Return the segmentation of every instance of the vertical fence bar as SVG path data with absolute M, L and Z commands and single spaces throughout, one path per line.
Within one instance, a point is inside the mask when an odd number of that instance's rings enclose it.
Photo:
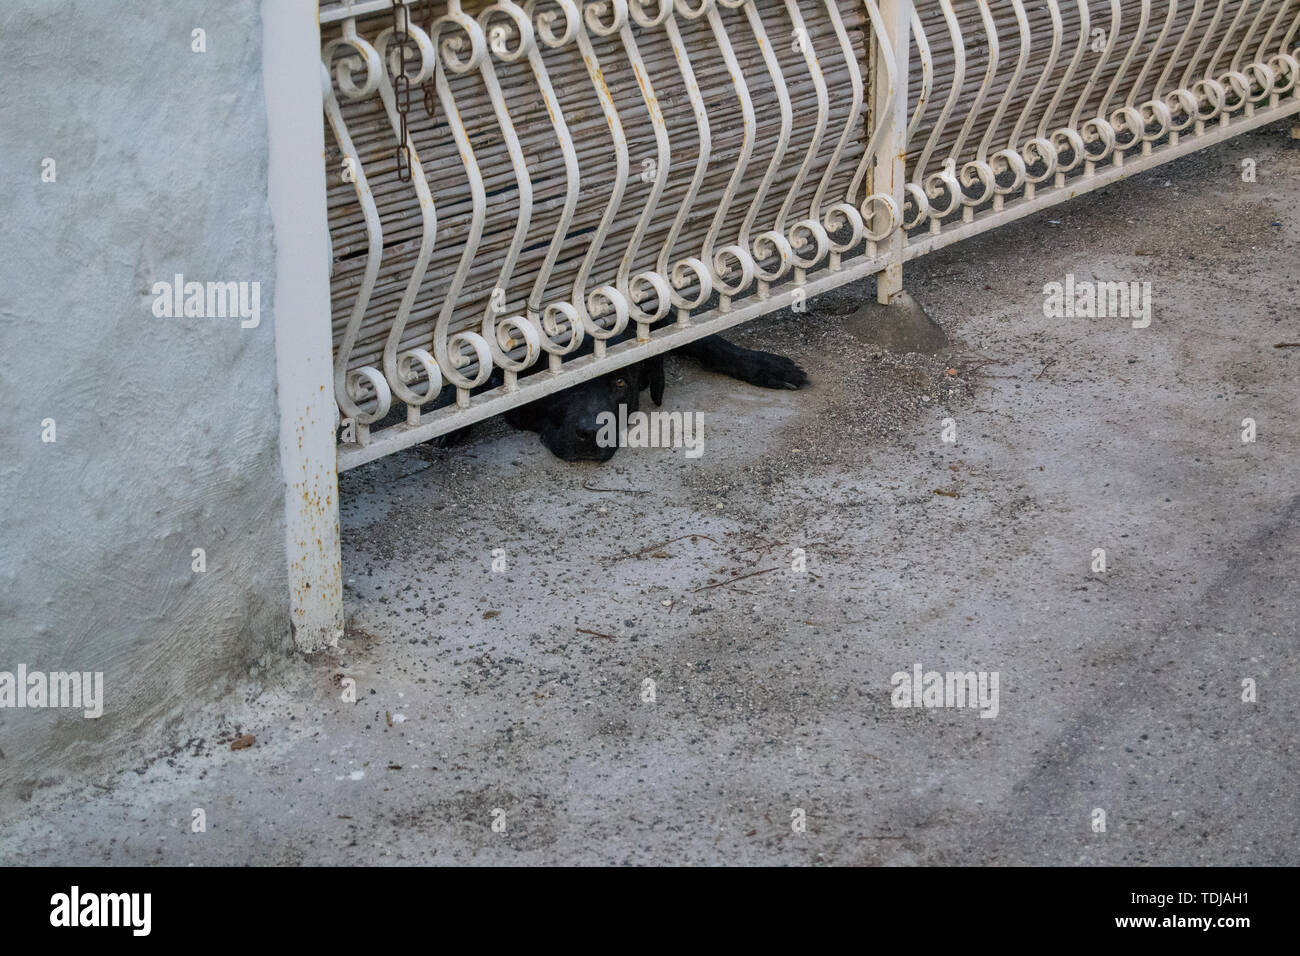
M 264 91 L 268 121 L 268 195 L 275 236 L 274 320 L 280 424 L 280 455 L 285 484 L 286 538 L 291 621 L 295 642 L 302 651 L 313 651 L 335 644 L 343 631 L 342 590 L 335 421 L 328 262 L 328 228 L 325 204 L 324 139 L 321 93 L 320 41 L 316 0 L 265 0 L 262 6 Z
M 873 72 L 873 112 L 886 118 L 874 166 L 872 192 L 890 196 L 900 212 L 904 207 L 906 175 L 906 132 L 908 125 L 908 91 L 910 40 L 910 24 L 913 12 L 913 0 L 880 0 L 879 6 L 887 38 L 872 47 L 877 50 Z M 888 265 L 877 277 L 878 301 L 886 305 L 903 289 L 902 274 L 906 231 L 899 227 L 880 248 L 888 258 Z M 891 84 L 888 70 L 883 60 L 892 51 L 895 81 Z

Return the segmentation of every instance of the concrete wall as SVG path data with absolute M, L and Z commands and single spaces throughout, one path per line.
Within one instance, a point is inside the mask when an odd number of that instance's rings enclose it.
M 103 718 L 87 721 L 79 711 L 0 709 L 0 811 L 74 770 L 129 766 L 138 733 L 183 708 L 212 699 L 259 658 L 291 648 L 275 348 L 275 244 L 268 201 L 267 121 L 263 87 L 261 10 L 257 0 L 71 0 L 7 0 L 0 10 L 0 55 L 6 82 L 0 102 L 0 229 L 5 237 L 0 263 L 0 536 L 0 669 L 103 671 L 106 686 Z M 260 282 L 261 324 L 243 329 L 239 318 L 160 318 L 153 315 L 153 286 L 179 272 L 190 279 Z M 192 30 L 206 30 L 206 53 L 192 51 Z M 206 550 L 206 573 L 192 571 L 194 548 Z M 41 181 L 46 157 L 55 160 L 55 182 Z M 44 419 L 55 421 L 55 442 L 42 441 Z

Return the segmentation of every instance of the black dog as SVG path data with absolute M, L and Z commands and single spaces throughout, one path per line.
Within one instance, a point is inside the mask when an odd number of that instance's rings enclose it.
M 506 420 L 516 428 L 537 432 L 545 446 L 558 457 L 566 461 L 609 461 L 618 449 L 613 446 L 603 447 L 597 440 L 601 413 L 617 415 L 620 405 L 626 406 L 628 416 L 639 409 L 640 393 L 648 387 L 654 404 L 661 406 L 665 387 L 663 357 L 658 356 L 506 412 Z M 741 347 L 713 335 L 681 347 L 677 352 L 695 358 L 706 368 L 760 387 L 799 389 L 809 384 L 809 377 L 796 363 L 782 356 Z

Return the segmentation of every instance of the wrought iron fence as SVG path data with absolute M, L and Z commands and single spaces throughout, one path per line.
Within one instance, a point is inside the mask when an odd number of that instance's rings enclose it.
M 338 467 L 349 468 L 856 279 L 875 275 L 882 300 L 899 290 L 906 260 L 1300 110 L 1300 0 L 500 0 L 495 3 L 357 0 L 322 4 L 322 92 L 326 117 L 336 398 L 343 427 Z

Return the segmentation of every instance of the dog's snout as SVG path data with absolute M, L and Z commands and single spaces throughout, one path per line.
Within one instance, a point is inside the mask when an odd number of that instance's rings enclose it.
M 593 425 L 584 425 L 578 427 L 576 431 L 576 436 L 582 443 L 590 445 L 594 447 L 597 443 L 598 429 Z

